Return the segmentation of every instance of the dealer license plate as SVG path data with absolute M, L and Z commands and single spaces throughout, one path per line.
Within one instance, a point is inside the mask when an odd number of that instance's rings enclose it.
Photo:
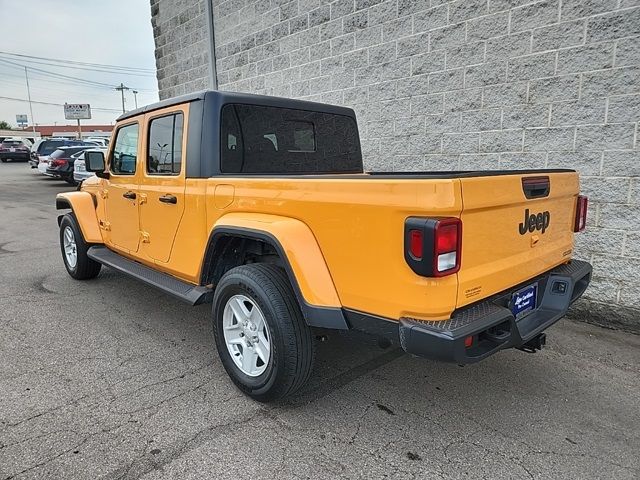
M 511 306 L 511 310 L 516 319 L 522 318 L 532 312 L 536 308 L 537 292 L 537 283 L 526 287 L 516 292 L 512 295 Z

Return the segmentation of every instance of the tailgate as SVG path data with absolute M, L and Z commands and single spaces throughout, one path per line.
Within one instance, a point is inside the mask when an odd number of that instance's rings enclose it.
M 537 173 L 461 178 L 463 204 L 462 221 L 462 256 L 461 269 L 458 274 L 459 281 L 457 307 L 463 306 L 514 286 L 569 260 L 573 249 L 573 227 L 576 197 L 579 192 L 578 174 L 574 172 L 556 173 Z M 548 195 L 544 195 L 545 176 L 549 179 Z M 527 186 L 523 187 L 523 178 Z

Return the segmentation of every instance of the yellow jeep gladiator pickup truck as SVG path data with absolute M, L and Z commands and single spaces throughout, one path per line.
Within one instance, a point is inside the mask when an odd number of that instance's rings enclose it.
M 570 304 L 583 294 L 591 278 L 591 265 L 572 259 L 574 233 L 585 229 L 587 199 L 579 194 L 579 177 L 574 170 L 422 172 L 418 173 L 364 173 L 356 118 L 352 109 L 297 100 L 213 91 L 206 91 L 163 101 L 129 112 L 119 117 L 108 152 L 87 151 L 86 168 L 98 176 L 87 179 L 78 191 L 57 195 L 56 208 L 72 210 L 58 218 L 62 256 L 69 275 L 80 280 L 97 277 L 102 264 L 137 278 L 191 304 L 213 302 L 213 331 L 221 362 L 237 387 L 262 402 L 282 397 L 300 388 L 310 375 L 314 356 L 315 328 L 364 331 L 397 344 L 410 354 L 460 364 L 474 363 L 508 347 L 533 352 L 545 343 L 544 330 L 565 315 Z

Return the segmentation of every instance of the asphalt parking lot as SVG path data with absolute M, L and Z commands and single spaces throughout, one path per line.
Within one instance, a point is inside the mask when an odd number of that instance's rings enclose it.
M 127 277 L 105 270 L 94 280 L 80 283 L 69 278 L 60 259 L 54 193 L 70 189 L 66 184 L 40 176 L 23 163 L 0 164 L 0 479 L 47 478 L 61 479 L 342 478 L 640 478 L 640 337 L 564 319 L 549 331 L 547 349 L 534 355 L 508 350 L 474 366 L 461 367 L 412 358 L 394 350 L 381 350 L 360 340 L 337 335 L 320 345 L 313 380 L 303 392 L 285 403 L 264 406 L 245 397 L 234 388 L 218 360 L 209 323 L 209 306 L 189 307 Z

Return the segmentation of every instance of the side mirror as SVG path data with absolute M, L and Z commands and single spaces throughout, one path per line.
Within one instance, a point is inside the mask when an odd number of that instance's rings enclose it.
M 109 174 L 105 172 L 105 162 L 104 153 L 100 151 L 86 151 L 84 156 L 85 162 L 85 167 L 87 171 L 96 173 L 97 176 L 103 178 L 108 178 Z

